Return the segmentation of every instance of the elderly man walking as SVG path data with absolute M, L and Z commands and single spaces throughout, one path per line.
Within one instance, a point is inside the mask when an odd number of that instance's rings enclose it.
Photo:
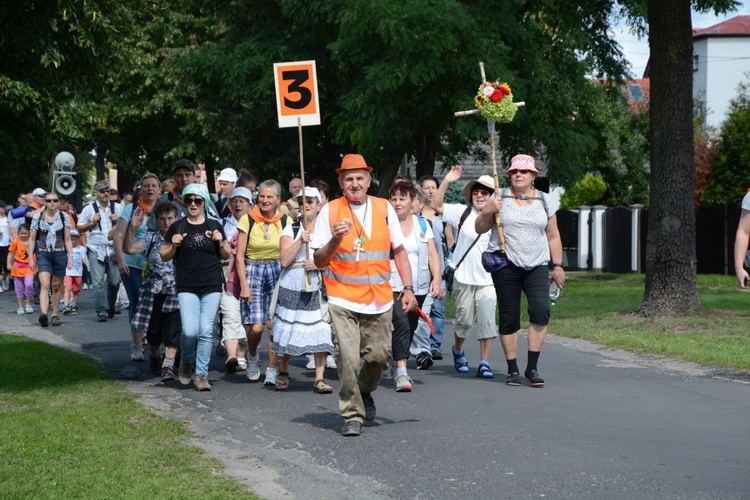
M 371 169 L 360 154 L 347 154 L 336 171 L 343 196 L 330 202 L 321 209 L 310 246 L 315 250 L 314 261 L 317 268 L 326 268 L 324 275 L 340 382 L 339 407 L 345 423 L 340 434 L 347 436 L 359 436 L 364 420 L 373 421 L 376 415 L 375 404 L 371 394 L 376 389 L 391 358 L 391 331 L 393 294 L 390 282 L 390 254 L 392 250 L 394 263 L 404 285 L 401 300 L 404 311 L 412 311 L 418 304 L 414 295 L 411 269 L 403 243 L 403 234 L 395 211 L 387 200 L 366 195 L 371 182 Z

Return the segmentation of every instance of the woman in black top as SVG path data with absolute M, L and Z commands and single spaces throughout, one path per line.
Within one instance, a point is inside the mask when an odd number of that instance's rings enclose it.
M 166 261 L 174 258 L 176 286 L 182 324 L 181 357 L 179 372 L 180 383 L 188 385 L 195 375 L 194 382 L 197 390 L 206 391 L 212 389 L 207 378 L 213 340 L 213 326 L 224 284 L 221 261 L 230 257 L 231 249 L 219 221 L 207 218 L 204 208 L 210 199 L 206 186 L 201 184 L 190 184 L 183 191 L 182 195 L 188 213 L 187 217 L 172 224 L 164 237 L 166 242 L 160 250 L 161 258 Z

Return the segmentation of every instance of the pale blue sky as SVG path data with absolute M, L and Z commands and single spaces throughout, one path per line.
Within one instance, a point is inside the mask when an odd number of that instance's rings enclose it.
M 631 71 L 636 78 L 642 77 L 644 71 L 649 57 L 649 50 L 647 38 L 640 40 L 634 35 L 628 32 L 626 28 L 616 28 L 615 35 L 626 57 L 631 62 Z M 707 28 L 731 18 L 740 15 L 750 15 L 750 1 L 743 1 L 737 11 L 721 16 L 715 16 L 712 14 L 700 14 L 693 13 L 692 23 L 694 28 Z

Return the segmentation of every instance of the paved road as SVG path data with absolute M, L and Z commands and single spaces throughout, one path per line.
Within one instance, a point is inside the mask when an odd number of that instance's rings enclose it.
M 214 358 L 210 375 L 213 391 L 201 394 L 176 382 L 163 387 L 143 363 L 130 363 L 126 314 L 105 323 L 97 323 L 93 314 L 91 292 L 83 291 L 80 315 L 63 319 L 63 326 L 41 329 L 35 315 L 16 316 L 15 298 L 7 292 L 0 295 L 2 329 L 74 348 L 99 358 L 105 367 L 159 413 L 188 424 L 198 436 L 191 441 L 224 460 L 228 472 L 267 498 L 722 498 L 750 498 L 750 387 L 749 378 L 656 358 L 602 350 L 591 344 L 550 336 L 540 361 L 540 373 L 547 381 L 546 388 L 506 387 L 503 378 L 482 381 L 471 374 L 458 376 L 448 358 L 427 371 L 409 370 L 415 384 L 413 393 L 397 394 L 387 379 L 374 394 L 379 418 L 365 427 L 360 438 L 341 438 L 336 395 L 312 394 L 313 373 L 304 369 L 304 358 L 293 361 L 291 390 L 284 394 L 247 381 L 244 375 L 223 374 L 223 358 Z M 496 345 L 491 359 L 497 372 L 503 372 L 501 349 Z M 478 344 L 467 341 L 469 363 L 476 368 Z M 328 374 L 336 388 L 335 372 Z

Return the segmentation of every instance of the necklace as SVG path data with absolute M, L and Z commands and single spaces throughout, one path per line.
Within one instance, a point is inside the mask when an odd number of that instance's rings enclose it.
M 268 223 L 262 223 L 262 227 L 264 232 L 263 238 L 266 240 L 269 240 L 270 238 L 270 224 Z
M 359 262 L 360 258 L 360 252 L 364 251 L 364 245 L 365 241 L 364 230 L 363 224 L 359 223 L 358 225 L 359 220 L 355 216 L 353 210 L 347 199 L 347 204 L 350 210 L 350 211 L 357 235 L 354 241 L 353 250 L 356 254 L 355 262 Z M 366 222 L 367 213 L 369 201 L 370 200 L 366 199 L 365 204 L 364 215 L 362 220 Z

